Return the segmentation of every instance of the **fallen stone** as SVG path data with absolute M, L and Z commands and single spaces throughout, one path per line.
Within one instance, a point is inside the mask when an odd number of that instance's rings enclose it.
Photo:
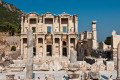
M 89 79 L 100 79 L 100 75 L 99 72 L 89 72 L 88 75 Z

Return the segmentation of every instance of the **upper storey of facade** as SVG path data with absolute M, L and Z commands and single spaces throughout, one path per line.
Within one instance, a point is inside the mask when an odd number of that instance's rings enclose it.
M 27 29 L 29 29 L 33 30 L 33 33 L 36 34 L 49 34 L 47 33 L 52 34 L 78 34 L 78 16 L 76 15 L 71 15 L 64 13 L 63 13 L 59 15 L 53 15 L 49 12 L 45 13 L 47 14 L 42 14 L 41 16 L 38 14 L 33 12 L 31 13 L 26 14 L 28 15 L 23 15 L 21 21 L 21 34 L 25 34 L 27 33 Z

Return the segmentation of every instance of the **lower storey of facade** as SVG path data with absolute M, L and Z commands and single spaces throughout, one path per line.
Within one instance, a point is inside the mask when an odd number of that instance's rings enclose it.
M 33 54 L 34 56 L 39 58 L 40 57 L 45 57 L 49 56 L 54 57 L 64 57 L 62 56 L 67 57 L 69 58 L 70 56 L 70 50 L 75 49 L 76 49 L 77 41 L 77 35 L 53 35 L 49 34 L 48 36 L 48 34 L 46 35 L 42 34 L 44 35 L 33 35 L 33 47 L 34 45 L 33 50 Z M 27 35 L 21 35 L 21 55 L 23 58 L 27 58 Z

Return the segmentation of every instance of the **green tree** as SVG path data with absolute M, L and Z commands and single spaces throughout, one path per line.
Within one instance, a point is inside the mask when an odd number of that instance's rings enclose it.
M 110 45 L 111 45 L 111 36 L 108 36 L 104 42 L 105 44 Z
M 14 46 L 12 46 L 11 49 L 11 51 L 16 51 L 16 47 Z

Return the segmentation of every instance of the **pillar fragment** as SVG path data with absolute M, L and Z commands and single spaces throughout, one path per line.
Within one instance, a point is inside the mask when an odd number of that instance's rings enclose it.
M 120 42 L 119 42 L 118 46 L 117 50 L 118 48 L 117 52 L 118 50 L 117 55 L 117 80 L 120 80 Z
M 28 30 L 27 33 L 27 57 L 26 70 L 26 80 L 32 80 L 33 78 L 33 31 L 32 30 Z

